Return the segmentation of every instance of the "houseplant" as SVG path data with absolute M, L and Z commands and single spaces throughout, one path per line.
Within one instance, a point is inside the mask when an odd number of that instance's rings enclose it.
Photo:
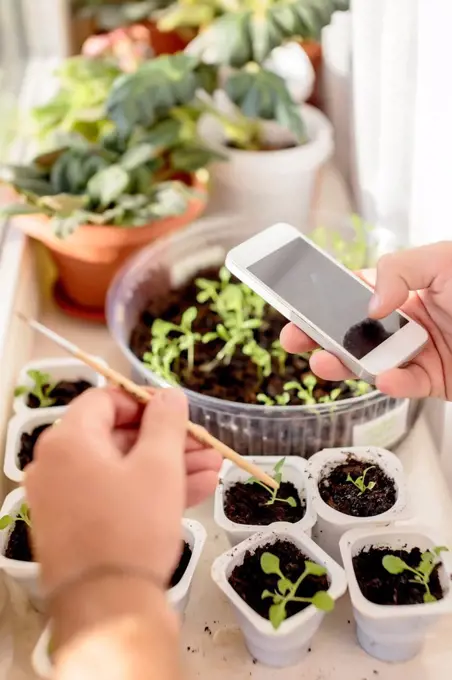
M 389 398 L 361 383 L 344 384 L 338 394 L 338 384 L 313 383 L 312 376 L 307 374 L 307 357 L 284 357 L 277 343 L 272 349 L 271 366 L 273 370 L 267 377 L 269 340 L 276 340 L 284 319 L 271 313 L 270 329 L 267 333 L 263 353 L 251 343 L 247 348 L 254 356 L 243 354 L 239 343 L 233 360 L 240 364 L 238 379 L 231 380 L 232 367 L 219 362 L 208 371 L 203 371 L 199 375 L 210 382 L 210 392 L 193 383 L 193 373 L 182 376 L 181 382 L 189 398 L 192 419 L 207 427 L 215 435 L 245 455 L 309 456 L 325 447 L 352 445 L 356 432 L 378 418 L 389 419 L 402 407 L 406 416 L 405 429 L 389 428 L 386 446 L 391 446 L 402 438 L 413 422 L 417 412 L 417 405 Z M 214 361 L 222 343 L 211 335 L 205 344 L 195 334 L 215 333 L 217 323 L 208 302 L 200 303 L 196 298 L 201 292 L 195 284 L 188 299 L 182 301 L 182 292 L 190 280 L 199 278 L 202 271 L 211 268 L 218 272 L 228 250 L 256 232 L 260 227 L 243 216 L 227 216 L 214 219 L 206 218 L 185 234 L 161 242 L 137 255 L 117 276 L 110 289 L 107 306 L 108 323 L 114 339 L 131 365 L 134 377 L 138 382 L 164 386 L 175 378 L 160 370 L 166 365 L 162 362 L 152 367 L 151 327 L 155 318 L 164 318 L 171 305 L 182 312 L 191 307 L 204 308 L 203 314 L 191 320 L 194 337 L 189 329 L 174 334 L 188 344 L 185 349 L 175 346 L 165 357 L 165 362 L 173 363 L 172 352 L 180 348 L 180 369 L 187 366 L 188 349 L 192 349 L 191 341 L 195 339 L 195 364 Z M 304 371 L 308 384 L 284 390 L 287 381 L 300 383 Z M 286 367 L 290 367 L 290 378 L 279 373 L 283 370 L 284 358 Z M 353 239 L 352 227 L 345 221 L 344 230 Z M 269 392 L 269 380 L 277 382 L 276 391 Z M 277 404 L 267 405 L 267 396 L 276 403 L 276 396 L 283 400 Z M 244 386 L 249 393 L 250 379 L 253 392 L 244 398 Z M 199 329 L 200 321 L 208 323 L 210 328 Z M 160 349 L 169 345 L 164 337 Z M 147 366 L 142 360 L 148 352 L 151 356 L 146 356 Z M 264 401 L 256 399 L 262 393 Z M 154 346 L 156 352 L 159 346 L 158 341 Z M 289 400 L 283 395 L 289 391 Z
M 365 651 L 372 656 L 387 662 L 404 662 L 414 657 L 420 652 L 429 629 L 441 616 L 452 611 L 452 593 L 450 585 L 452 574 L 452 560 L 450 554 L 440 541 L 433 539 L 430 530 L 422 527 L 411 526 L 400 528 L 356 529 L 347 533 L 342 537 L 340 545 L 356 622 L 358 641 Z
M 313 506 L 317 514 L 317 523 L 313 532 L 316 542 L 337 561 L 341 561 L 339 541 L 343 534 L 351 529 L 394 524 L 398 521 L 410 519 L 412 515 L 409 500 L 407 483 L 402 466 L 398 458 L 391 452 L 373 447 L 349 447 L 341 449 L 326 449 L 315 454 L 308 462 L 308 471 L 312 492 Z
M 201 213 L 206 203 L 206 176 L 203 169 L 214 156 L 197 138 L 196 119 L 198 112 L 190 106 L 199 87 L 209 88 L 215 81 L 215 73 L 188 56 L 176 55 L 147 62 L 133 74 L 123 75 L 116 79 L 102 113 L 112 125 L 112 130 L 92 144 L 80 135 L 68 141 L 67 146 L 38 157 L 29 165 L 9 168 L 4 174 L 14 192 L 14 204 L 1 208 L 4 215 L 19 215 L 17 222 L 26 233 L 48 245 L 59 271 L 58 300 L 69 310 L 102 319 L 106 291 L 113 275 L 129 255 L 143 245 L 163 235 L 182 228 Z
M 306 469 L 306 462 L 298 457 L 281 458 L 270 456 L 266 457 L 253 457 L 253 462 L 281 483 L 279 489 L 275 492 L 258 483 L 226 460 L 220 472 L 220 479 L 215 496 L 214 517 L 216 524 L 224 530 L 231 545 L 235 545 L 267 526 L 278 521 L 291 522 L 297 528 L 310 536 L 316 520 L 309 488 Z
M 262 532 L 255 534 L 218 558 L 212 565 L 212 578 L 232 604 L 249 652 L 258 661 L 268 666 L 283 667 L 294 665 L 301 661 L 326 612 L 331 611 L 335 600 L 340 598 L 346 591 L 345 575 L 342 569 L 309 538 L 290 524 L 279 523 Z

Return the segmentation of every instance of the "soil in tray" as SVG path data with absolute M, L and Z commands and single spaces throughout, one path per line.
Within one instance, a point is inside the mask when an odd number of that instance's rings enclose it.
M 299 355 L 288 355 L 283 376 L 278 371 L 277 360 L 273 362 L 272 372 L 269 377 L 261 379 L 256 365 L 252 363 L 249 357 L 238 351 L 234 354 L 229 365 L 220 364 L 206 372 L 205 366 L 212 362 L 223 346 L 222 341 L 215 341 L 207 344 L 197 343 L 195 349 L 195 364 L 192 372 L 188 374 L 185 354 L 181 354 L 178 373 L 182 385 L 204 395 L 237 402 L 256 404 L 258 394 L 263 393 L 272 398 L 283 393 L 283 388 L 286 383 L 292 381 L 302 382 L 303 376 L 310 374 L 308 358 Z M 199 272 L 185 286 L 153 299 L 142 313 L 137 324 L 131 333 L 130 346 L 132 351 L 141 361 L 150 348 L 152 323 L 159 318 L 179 325 L 183 311 L 194 305 L 199 311 L 193 325 L 193 331 L 203 334 L 214 331 L 221 319 L 210 307 L 210 302 L 200 303 L 196 300 L 199 290 L 194 281 L 199 278 L 218 280 L 218 269 L 208 269 Z M 270 350 L 273 342 L 279 339 L 280 332 L 288 322 L 283 316 L 267 305 L 264 314 L 264 320 L 261 327 L 255 331 L 255 339 L 262 348 Z M 313 395 L 318 400 L 323 396 L 329 395 L 339 384 L 318 379 Z M 346 399 L 353 396 L 352 391 L 345 383 L 340 383 L 342 390 L 338 400 Z M 304 405 L 294 390 L 291 394 L 290 405 Z
M 266 590 L 273 592 L 277 591 L 278 575 L 265 575 L 260 566 L 260 558 L 264 552 L 270 552 L 279 558 L 282 573 L 293 583 L 298 579 L 304 570 L 304 564 L 308 558 L 290 541 L 279 540 L 259 547 L 254 552 L 248 551 L 245 555 L 243 563 L 235 567 L 229 578 L 230 585 L 237 593 L 253 610 L 264 618 L 268 619 L 269 609 L 272 603 L 270 599 L 262 599 L 262 593 Z M 296 594 L 300 597 L 311 597 L 320 590 L 328 590 L 329 584 L 327 576 L 317 576 L 309 575 L 302 582 Z M 289 602 L 287 606 L 287 617 L 293 616 L 307 607 L 310 603 L 296 602 Z
M 16 521 L 16 522 L 9 536 L 4 554 L 6 558 L 27 562 L 33 562 L 33 557 L 31 547 L 31 543 L 29 535 L 29 530 L 27 524 L 22 521 Z
M 48 396 L 56 401 L 51 405 L 55 407 L 67 406 L 77 397 L 85 391 L 93 386 L 91 383 L 85 380 L 79 380 L 77 381 L 61 381 L 57 383 Z M 34 409 L 40 408 L 40 404 L 39 399 L 30 393 L 27 398 L 27 407 Z
M 296 507 L 292 507 L 287 503 L 276 501 L 271 505 L 267 505 L 270 498 L 269 492 L 257 484 L 247 484 L 239 482 L 230 487 L 225 493 L 224 511 L 227 518 L 231 521 L 241 525 L 268 525 L 274 522 L 283 521 L 294 523 L 302 519 L 306 511 L 305 503 L 301 501 L 299 494 L 295 486 L 290 482 L 282 482 L 279 488 L 278 497 L 284 499 L 291 497 L 297 502 Z
M 52 423 L 36 427 L 30 434 L 24 432 L 21 436 L 20 445 L 20 449 L 18 453 L 18 461 L 20 470 L 24 470 L 27 465 L 32 462 L 34 453 L 34 448 L 39 437 L 46 429 L 52 425 Z
M 411 605 L 424 603 L 425 588 L 421 585 L 413 582 L 414 574 L 408 571 L 395 575 L 390 574 L 383 566 L 382 561 L 385 555 L 393 555 L 399 557 L 410 567 L 417 568 L 421 560 L 421 549 L 415 548 L 410 551 L 404 550 L 395 551 L 384 548 L 372 548 L 368 550 L 364 550 L 353 558 L 353 566 L 359 586 L 363 594 L 370 602 L 380 605 Z M 437 565 L 431 575 L 429 585 L 432 594 L 438 601 L 444 597 L 438 574 L 439 565 Z
M 188 566 L 192 556 L 192 550 L 189 545 L 185 541 L 179 564 L 174 573 L 171 579 L 170 584 L 170 588 L 176 586 L 182 579 Z
M 367 461 L 361 461 L 349 456 L 346 462 L 337 466 L 321 480 L 318 486 L 320 495 L 324 502 L 339 512 L 356 517 L 371 517 L 384 513 L 395 505 L 397 498 L 397 490 L 394 482 L 379 466 Z M 367 486 L 370 482 L 375 482 L 375 487 L 362 493 L 351 481 L 347 481 L 348 474 L 354 480 L 362 476 L 365 470 L 371 466 L 373 467 L 367 471 L 364 482 Z

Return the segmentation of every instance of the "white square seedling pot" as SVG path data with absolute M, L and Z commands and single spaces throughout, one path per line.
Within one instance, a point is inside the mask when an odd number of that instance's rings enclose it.
M 264 529 L 263 525 L 244 525 L 233 522 L 226 517 L 224 510 L 224 504 L 227 490 L 239 482 L 246 482 L 250 477 L 249 473 L 245 472 L 229 461 L 225 460 L 220 471 L 220 481 L 216 489 L 214 509 L 214 518 L 217 525 L 224 530 L 231 546 L 236 545 L 255 533 Z M 316 520 L 316 516 L 313 506 L 311 495 L 308 491 L 307 464 L 305 460 L 295 456 L 286 457 L 282 472 L 282 482 L 293 482 L 297 490 L 301 500 L 305 502 L 306 506 L 305 514 L 301 520 L 293 524 L 294 527 L 310 536 Z M 281 460 L 281 456 L 244 457 L 272 476 L 274 466 Z
M 168 599 L 172 606 L 179 614 L 183 615 L 188 603 L 194 574 L 203 550 L 207 535 L 203 525 L 196 521 L 183 518 L 182 523 L 184 540 L 188 543 L 192 551 L 191 559 L 181 580 L 178 584 L 168 591 Z M 40 637 L 32 653 L 32 666 L 35 673 L 38 677 L 47 680 L 51 679 L 53 666 L 49 652 L 49 647 L 51 640 L 51 626 L 49 623 L 46 627 Z
M 314 509 L 317 515 L 317 523 L 313 531 L 313 538 L 337 563 L 342 563 L 339 541 L 345 532 L 355 528 L 392 525 L 397 521 L 405 521 L 412 518 L 412 511 L 409 500 L 407 480 L 402 466 L 399 459 L 392 452 L 376 447 L 346 447 L 342 448 L 325 449 L 313 455 L 308 462 L 308 476 L 311 488 Z M 359 460 L 367 462 L 371 465 L 378 465 L 395 484 L 397 496 L 394 506 L 384 513 L 370 517 L 354 517 L 337 511 L 322 500 L 318 486 L 320 481 L 336 467 L 345 462 L 350 455 Z
M 52 424 L 60 418 L 67 407 L 57 408 L 28 409 L 10 419 L 8 424 L 4 463 L 4 473 L 7 478 L 20 484 L 24 478 L 24 471 L 20 469 L 19 465 L 18 456 L 21 444 L 21 437 L 23 433 L 31 434 L 35 428 L 47 424 Z
M 364 597 L 358 584 L 352 562 L 354 556 L 372 547 L 387 547 L 394 550 L 419 548 L 422 552 L 445 544 L 433 537 L 428 528 L 412 526 L 396 528 L 356 529 L 346 533 L 341 539 L 340 546 L 357 628 L 357 637 L 362 648 L 370 655 L 383 661 L 398 663 L 408 661 L 417 655 L 421 650 L 428 630 L 441 616 L 452 612 L 452 592 L 451 588 L 452 566 L 452 553 L 443 552 L 440 556 L 442 565 L 438 571 L 445 598 L 436 602 L 416 605 L 378 605 L 371 602 Z
M 211 573 L 214 581 L 231 602 L 240 626 L 244 635 L 247 647 L 251 655 L 261 663 L 273 667 L 288 667 L 299 663 L 307 652 L 311 640 L 320 626 L 325 614 L 311 605 L 294 616 L 286 619 L 276 631 L 270 622 L 259 615 L 242 599 L 230 585 L 228 580 L 235 567 L 243 563 L 246 552 L 255 550 L 260 546 L 280 540 L 288 540 L 298 547 L 307 558 L 326 567 L 330 584 L 328 592 L 335 601 L 346 592 L 346 579 L 344 570 L 336 563 L 310 538 L 291 523 L 275 523 L 271 527 L 252 536 L 219 557 L 213 564 Z
M 85 380 L 91 383 L 95 387 L 104 387 L 106 384 L 106 379 L 84 363 L 77 359 L 68 357 L 70 358 L 49 358 L 32 361 L 25 365 L 20 371 L 16 385 L 16 387 L 20 386 L 33 387 L 33 380 L 26 374 L 30 370 L 36 370 L 50 375 L 52 382 L 58 382 L 64 380 L 74 382 L 80 380 Z M 38 409 L 32 409 L 27 406 L 27 395 L 25 394 L 14 398 L 13 407 L 15 413 L 35 413 Z M 55 411 L 61 411 L 66 407 L 48 407 Z M 95 358 L 99 361 L 105 364 L 103 360 Z
M 26 562 L 7 558 L 4 554 L 8 541 L 11 532 L 13 527 L 9 526 L 0 532 L 0 567 L 7 575 L 13 579 L 24 589 L 31 601 L 37 609 L 42 610 L 42 601 L 40 595 L 39 579 L 40 577 L 40 565 L 35 562 Z M 24 488 L 17 488 L 6 496 L 0 511 L 0 517 L 8 514 L 15 518 L 21 506 L 26 499 Z

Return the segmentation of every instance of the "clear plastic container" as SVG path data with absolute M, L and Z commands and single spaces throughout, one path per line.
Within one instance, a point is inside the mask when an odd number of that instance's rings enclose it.
M 259 406 L 217 399 L 186 389 L 190 404 L 190 415 L 192 420 L 204 426 L 215 436 L 244 455 L 309 456 L 322 449 L 353 445 L 355 426 L 377 419 L 403 405 L 404 401 L 390 398 L 376 391 L 367 395 L 338 402 L 333 405 L 297 406 Z M 116 276 L 110 288 L 107 299 L 107 322 L 113 338 L 130 363 L 133 377 L 138 383 L 164 387 L 168 386 L 166 381 L 146 368 L 128 347 L 131 332 L 149 300 L 157 293 L 162 294 L 172 286 L 180 285 L 203 267 L 222 264 L 228 250 L 257 232 L 260 228 L 242 216 L 224 215 L 202 219 L 185 230 L 151 245 L 132 258 Z M 406 428 L 394 430 L 394 441 L 385 441 L 384 446 L 389 448 L 400 441 L 413 424 L 418 410 L 416 401 L 409 404 Z M 342 231 L 350 228 L 336 216 L 324 214 L 319 217 L 319 224 Z M 312 225 L 306 225 L 306 231 L 312 230 Z

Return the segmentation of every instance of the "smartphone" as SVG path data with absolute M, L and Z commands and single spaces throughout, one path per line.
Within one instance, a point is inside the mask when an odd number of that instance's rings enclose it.
M 420 352 L 428 340 L 428 335 L 425 329 L 398 310 L 381 320 L 373 320 L 368 317 L 368 309 L 373 289 L 349 271 L 292 226 L 280 223 L 268 228 L 230 251 L 226 258 L 226 266 L 230 272 L 251 288 L 273 307 L 308 335 L 323 348 L 336 356 L 358 377 L 372 384 L 379 374 L 408 362 Z

